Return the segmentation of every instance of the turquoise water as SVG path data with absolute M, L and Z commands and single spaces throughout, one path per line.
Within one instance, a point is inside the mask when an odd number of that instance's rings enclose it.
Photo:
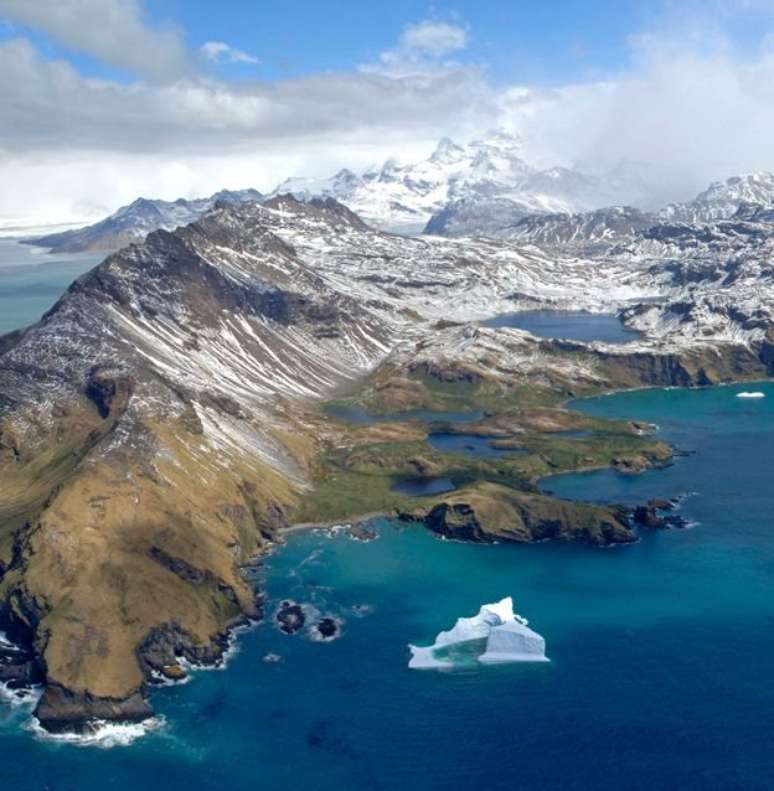
M 105 253 L 49 254 L 42 248 L 22 244 L 16 239 L 0 238 L 0 335 L 35 322 L 53 305 L 74 279 L 95 266 L 105 257 Z
M 614 314 L 595 314 L 579 311 L 563 311 L 537 310 L 519 312 L 497 316 L 485 322 L 483 326 L 494 327 L 512 327 L 527 330 L 536 336 L 577 340 L 582 341 L 604 341 L 610 343 L 625 343 L 636 339 L 640 335 L 635 331 L 626 329 Z
M 680 508 L 695 528 L 647 533 L 637 545 L 604 550 L 558 544 L 479 546 L 439 541 L 420 528 L 401 529 L 381 521 L 379 539 L 369 544 L 315 533 L 297 534 L 267 561 L 262 577 L 271 601 L 287 596 L 343 619 L 343 637 L 327 644 L 278 633 L 268 620 L 240 639 L 240 649 L 226 671 L 198 673 L 193 683 L 154 692 L 153 701 L 167 725 L 132 746 L 105 751 L 41 743 L 19 729 L 22 711 L 0 728 L 0 783 L 3 787 L 69 789 L 353 789 L 454 791 L 476 789 L 769 789 L 774 781 L 770 726 L 774 702 L 774 518 L 773 511 L 774 385 L 763 385 L 768 398 L 754 402 L 734 398 L 739 388 L 634 392 L 582 402 L 588 414 L 654 421 L 663 437 L 693 453 L 669 468 L 629 477 L 608 471 L 548 480 L 545 486 L 564 496 L 638 502 L 650 496 L 686 496 Z M 513 595 L 517 608 L 546 639 L 551 664 L 490 667 L 453 672 L 408 671 L 407 642 L 428 643 L 458 617 L 504 595 Z M 263 661 L 270 651 L 281 655 L 280 663 Z

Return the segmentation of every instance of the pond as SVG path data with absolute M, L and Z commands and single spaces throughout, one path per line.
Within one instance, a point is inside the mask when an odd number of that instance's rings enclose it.
M 558 311 L 541 310 L 537 311 L 524 311 L 497 316 L 484 322 L 485 327 L 512 327 L 528 331 L 536 336 L 574 340 L 585 342 L 602 341 L 608 343 L 621 344 L 636 340 L 641 334 L 625 327 L 615 314 L 603 314 L 578 311 Z

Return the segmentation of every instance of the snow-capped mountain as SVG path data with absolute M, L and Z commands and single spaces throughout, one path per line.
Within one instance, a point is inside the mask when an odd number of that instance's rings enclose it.
M 661 217 L 667 220 L 690 222 L 709 222 L 715 220 L 731 218 L 743 204 L 750 204 L 761 206 L 774 206 L 774 174 L 763 171 L 743 175 L 735 176 L 722 181 L 712 183 L 705 191 L 689 202 L 671 204 L 660 212 Z
M 532 244 L 548 248 L 561 247 L 576 248 L 592 255 L 599 251 L 606 245 L 616 243 L 654 225 L 659 220 L 656 216 L 632 207 L 611 207 L 584 213 L 568 214 L 536 214 L 525 217 L 514 225 L 498 230 L 497 237 L 521 244 Z
M 494 206 L 512 222 L 528 213 L 575 211 L 602 205 L 601 186 L 595 179 L 572 170 L 556 167 L 544 170 L 531 167 L 520 156 L 521 145 L 519 139 L 500 130 L 464 145 L 459 145 L 447 138 L 441 140 L 430 157 L 417 163 L 401 164 L 391 159 L 358 175 L 348 170 L 341 171 L 329 179 L 290 178 L 278 185 L 271 195 L 291 194 L 298 199 L 320 196 L 334 197 L 356 212 L 370 225 L 385 230 L 412 234 L 422 232 L 433 218 L 432 232 L 457 233 L 482 232 L 476 216 L 489 214 Z
M 154 200 L 139 198 L 130 204 L 119 209 L 112 215 L 90 226 L 27 240 L 31 244 L 50 248 L 52 252 L 108 251 L 117 249 L 127 244 L 141 240 L 152 231 L 160 229 L 169 230 L 186 225 L 198 219 L 219 204 L 235 204 L 263 199 L 261 193 L 252 189 L 234 191 L 222 190 L 206 198 L 187 200 L 182 198 L 174 201 Z

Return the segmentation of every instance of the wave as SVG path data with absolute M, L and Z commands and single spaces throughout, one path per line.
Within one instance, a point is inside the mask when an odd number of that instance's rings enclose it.
M 765 393 L 758 391 L 744 391 L 736 394 L 736 398 L 751 399 L 756 399 L 765 398 Z
M 52 733 L 44 729 L 36 718 L 32 717 L 25 727 L 37 740 L 53 743 L 68 744 L 80 747 L 94 747 L 104 749 L 108 749 L 116 747 L 127 747 L 150 732 L 159 731 L 166 725 L 165 719 L 159 716 L 151 718 L 140 723 L 120 723 L 97 720 L 90 724 L 87 731 L 83 733 Z
M 13 708 L 27 708 L 31 711 L 35 707 L 43 692 L 43 688 L 37 685 L 32 687 L 13 688 L 6 683 L 0 681 L 0 702 L 1 702 Z

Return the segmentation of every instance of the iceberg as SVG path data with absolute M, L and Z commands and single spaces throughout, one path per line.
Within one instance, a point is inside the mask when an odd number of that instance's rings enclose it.
M 451 630 L 439 632 L 432 646 L 421 646 L 409 645 L 411 653 L 409 669 L 452 668 L 456 664 L 449 654 L 448 649 L 459 645 L 481 643 L 481 651 L 476 658 L 479 662 L 488 663 L 522 661 L 548 661 L 545 655 L 545 641 L 540 635 L 528 628 L 526 619 L 514 613 L 512 597 L 506 597 L 498 602 L 483 605 L 476 616 L 459 618 Z
M 736 395 L 737 398 L 754 399 L 763 398 L 765 397 L 765 393 L 758 391 L 743 391 Z
M 545 641 L 543 637 L 529 628 L 523 623 L 515 620 L 492 628 L 488 637 L 485 652 L 477 658 L 479 662 L 488 663 L 549 661 L 545 654 Z

